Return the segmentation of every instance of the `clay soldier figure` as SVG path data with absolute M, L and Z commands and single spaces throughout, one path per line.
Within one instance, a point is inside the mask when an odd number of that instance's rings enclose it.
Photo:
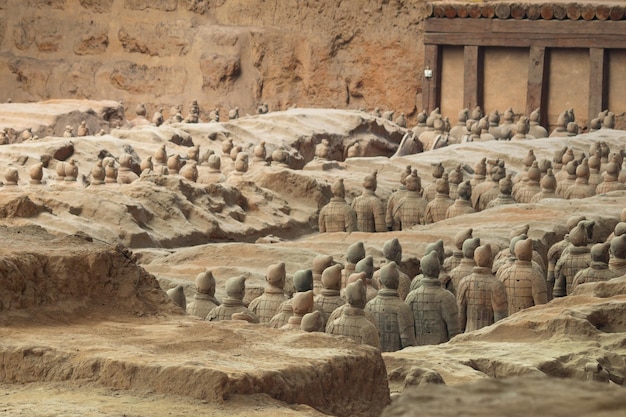
M 89 130 L 87 126 L 86 127 L 86 123 L 83 119 L 77 129 L 77 136 L 80 137 L 88 136 L 89 134 Z
M 250 302 L 249 308 L 259 319 L 261 323 L 269 323 L 272 318 L 276 313 L 281 304 L 287 299 L 283 289 L 285 282 L 286 275 L 285 268 L 285 263 L 281 263 L 270 265 L 267 270 L 265 279 L 267 284 L 263 294 Z
M 292 314 L 285 325 L 280 328 L 284 330 L 301 330 L 301 325 L 304 315 L 313 312 L 314 302 L 313 290 L 295 293 L 291 303 L 292 310 Z
M 562 240 L 554 244 L 549 248 L 547 256 L 548 260 L 547 282 L 548 288 L 548 299 L 552 299 L 552 291 L 555 280 L 554 272 L 556 265 L 565 249 L 570 245 L 569 235 L 567 233 Z M 586 220 L 586 217 L 577 215 L 569 217 L 566 222 L 566 226 L 569 233 L 577 226 L 580 221 Z
M 462 245 L 462 253 L 463 257 L 460 262 L 449 274 L 452 284 L 450 288 L 451 292 L 456 295 L 462 279 L 471 274 L 476 264 L 474 258 L 475 251 L 480 245 L 480 238 L 467 238 Z
M 198 274 L 195 279 L 195 288 L 196 292 L 193 301 L 187 304 L 186 310 L 188 314 L 204 319 L 206 318 L 208 313 L 216 307 L 220 305 L 219 301 L 215 297 L 215 288 L 216 284 L 215 279 L 211 271 L 207 269 L 207 270 Z
M 535 203 L 547 198 L 562 198 L 555 193 L 557 183 L 552 171 L 552 169 L 548 169 L 547 174 L 540 180 L 541 191 L 533 196 L 530 202 Z
M 478 161 L 474 167 L 474 173 L 470 183 L 472 187 L 476 187 L 480 183 L 484 182 L 486 178 L 487 169 L 486 164 L 486 158 L 483 158 L 479 161 Z
M 504 162 L 499 160 L 489 160 L 488 163 L 491 166 L 489 170 L 490 174 L 489 180 L 487 180 L 475 186 L 472 192 L 472 205 L 476 211 L 480 211 L 485 210 L 489 202 L 497 198 L 499 194 L 499 181 L 506 177 L 506 170 L 504 166 Z
M 98 159 L 95 166 L 92 168 L 91 173 L 92 180 L 91 181 L 91 185 L 100 185 L 105 183 L 106 173 L 105 168 L 103 165 L 103 161 L 104 160 Z
M 399 276 L 397 265 L 392 261 L 381 268 L 380 273 L 380 280 L 382 287 L 375 298 L 367 303 L 365 309 L 371 312 L 375 318 L 378 324 L 381 351 L 386 352 L 391 352 L 400 350 L 406 347 L 415 345 L 414 321 L 412 312 L 410 307 L 399 298 L 397 290 L 399 281 Z
M 178 306 L 182 308 L 185 312 L 186 308 L 186 297 L 184 291 L 184 287 L 180 284 L 175 287 L 169 289 L 165 292 L 171 300 Z
M 454 169 L 450 171 L 448 175 L 450 192 L 449 193 L 449 197 L 455 201 L 458 197 L 458 187 L 461 182 L 463 182 L 464 176 L 463 177 L 462 167 L 459 163 Z
M 588 183 L 589 175 L 590 173 L 587 158 L 584 158 L 582 162 L 576 169 L 576 180 L 574 184 L 565 191 L 564 197 L 568 199 L 587 198 L 595 195 L 595 187 Z
M 562 198 L 566 198 L 565 194 L 568 189 L 575 184 L 577 177 L 576 173 L 578 165 L 578 161 L 573 160 L 568 162 L 565 168 L 562 172 L 565 172 L 567 175 L 565 179 L 561 180 L 557 177 L 557 183 L 558 183 L 556 191 L 557 195 L 561 196 Z
M 136 173 L 132 171 L 131 167 L 132 163 L 132 156 L 127 153 L 122 153 L 119 158 L 120 167 L 118 171 L 117 182 L 120 184 L 129 184 L 138 179 L 139 177 Z
M 618 190 L 622 190 L 626 189 L 626 185 L 618 181 L 620 173 L 620 166 L 615 159 L 607 164 L 606 169 L 604 176 L 603 182 L 597 185 L 596 190 L 595 189 L 596 194 L 600 194 Z
M 610 248 L 610 252 L 611 258 L 609 261 L 609 268 L 619 276 L 626 275 L 626 234 L 622 234 L 622 235 L 615 237 L 611 241 Z
M 438 179 L 436 183 L 436 195 L 434 199 L 428 203 L 425 213 L 425 223 L 428 224 L 446 219 L 448 208 L 454 204 L 454 200 L 449 197 L 449 192 L 448 175 L 446 172 L 442 178 Z
M 344 299 L 340 296 L 341 282 L 341 265 L 337 264 L 326 268 L 322 274 L 321 280 L 322 288 L 319 294 L 314 297 L 314 309 L 319 311 L 323 314 L 324 327 L 326 326 L 327 320 L 334 311 L 345 303 Z
M 293 274 L 293 284 L 296 294 L 309 291 L 312 293 L 313 287 L 313 277 L 312 270 L 309 269 L 305 270 L 300 270 Z M 281 328 L 286 324 L 293 313 L 293 308 L 292 306 L 293 298 L 285 301 L 279 306 L 275 314 L 270 321 L 270 327 L 277 328 Z M 311 300 L 314 298 L 311 294 Z M 311 306 L 313 302 L 311 301 Z
M 323 272 L 333 264 L 333 257 L 328 255 L 319 255 L 314 258 L 312 262 L 313 282 L 313 287 L 314 295 L 319 295 L 323 287 L 322 282 L 322 278 Z M 339 280 L 339 289 L 341 289 L 341 270 L 339 270 L 340 277 Z
M 357 278 L 353 275 L 362 273 L 366 276 L 360 277 L 366 285 L 367 297 L 368 302 L 376 297 L 377 291 L 372 284 L 372 280 L 374 271 L 373 258 L 372 256 L 367 256 L 356 264 L 355 269 L 355 274 L 353 274 L 349 277 L 347 282 L 353 282 L 350 278 Z
M 458 117 L 458 122 L 455 126 L 450 129 L 449 134 L 449 144 L 456 144 L 461 143 L 463 136 L 469 135 L 469 131 L 467 130 L 466 123 L 469 117 L 469 109 L 465 108 L 459 112 Z
M 573 169 L 573 173 L 571 174 L 566 169 L 568 163 L 575 160 L 575 156 L 573 152 L 573 148 L 563 147 L 563 153 L 561 157 L 561 168 L 558 172 L 554 173 L 558 183 L 560 183 L 568 178 L 569 174 L 570 175 L 574 175 L 574 181 L 575 179 L 575 169 L 579 161 L 575 161 L 575 165 Z M 555 165 L 559 165 L 556 162 Z
M 599 148 L 592 152 L 590 150 L 590 156 L 588 162 L 590 174 L 588 182 L 591 186 L 596 187 L 602 182 L 602 176 L 600 172 L 601 162 L 601 154 Z
M 347 248 L 346 257 L 347 262 L 342 273 L 342 288 L 346 287 L 347 280 L 350 275 L 355 272 L 356 264 L 364 258 L 365 258 L 365 248 L 363 242 L 359 241 L 352 244 Z
M 153 115 L 152 119 L 152 123 L 156 126 L 161 126 L 164 122 L 163 109 L 161 106 Z
M 440 239 L 433 243 L 428 244 L 425 249 L 425 255 L 426 255 L 432 252 L 436 252 L 438 259 L 440 264 L 442 264 L 445 256 L 444 244 L 442 239 Z M 440 269 L 439 279 L 441 284 L 443 288 L 450 290 L 452 286 L 452 281 L 450 277 L 444 270 Z M 415 276 L 411 282 L 411 291 L 417 289 L 421 284 L 421 279 L 424 275 L 420 274 Z
M 498 197 L 492 200 L 487 204 L 486 209 L 488 209 L 499 206 L 504 205 L 511 204 L 515 204 L 516 202 L 512 195 L 513 185 L 510 173 L 506 177 L 499 180 L 498 187 L 499 192 Z
M 574 120 L 570 120 L 568 111 L 566 110 L 558 116 L 556 128 L 550 133 L 549 137 L 568 137 L 567 131 L 567 127 L 568 123 L 572 122 Z
M 491 271 L 492 255 L 490 244 L 486 244 L 476 249 L 475 254 L 475 261 L 477 265 L 473 270 L 472 274 L 461 280 L 457 293 L 457 303 L 459 307 L 459 314 L 460 332 L 466 332 L 473 331 L 492 324 L 508 316 L 508 307 L 506 290 L 503 284 L 495 278 Z
M 532 140 L 536 138 L 529 134 L 530 127 L 528 118 L 524 116 L 519 119 L 516 125 L 516 133 L 512 136 L 511 141 L 523 140 Z
M 425 110 L 422 110 L 422 112 L 418 113 L 416 120 L 417 122 L 416 126 L 412 129 L 413 134 L 415 138 L 419 138 L 420 134 L 422 133 L 428 129 L 426 122 L 428 117 L 428 116 Z
M 587 246 L 588 240 L 590 238 L 592 229 L 595 222 L 585 220 L 580 222 L 569 234 L 569 238 L 571 245 L 566 253 L 561 256 L 555 267 L 554 272 L 555 281 L 553 295 L 555 297 L 562 297 L 571 293 L 571 286 L 576 274 L 581 270 L 589 267 L 591 261 L 590 250 Z
M 523 171 L 519 172 L 513 179 L 514 184 L 518 184 L 526 174 L 532 165 L 537 159 L 532 148 L 528 150 L 528 152 L 526 156 L 523 160 Z
M 432 252 L 421 259 L 421 268 L 423 273 L 422 284 L 419 288 L 411 292 L 405 301 L 412 311 L 414 320 L 416 345 L 425 345 L 445 343 L 459 333 L 459 322 L 458 309 L 455 297 L 451 292 L 441 287 L 439 279 L 440 267 L 436 254 Z
M 245 281 L 246 277 L 243 275 L 239 275 L 241 276 L 229 278 L 225 284 L 226 298 L 224 298 L 222 304 L 210 311 L 206 317 L 207 321 L 231 320 L 233 314 L 246 314 L 246 316 L 250 317 L 250 321 L 254 323 L 259 323 L 259 319 L 252 311 L 245 307 L 243 300 L 245 292 Z
M 590 266 L 578 272 L 575 277 L 571 287 L 572 293 L 577 286 L 586 283 L 606 281 L 621 276 L 617 272 L 610 270 L 608 266 L 610 243 L 606 242 L 593 245 L 590 252 L 591 258 Z
M 546 129 L 540 124 L 540 109 L 538 108 L 531 112 L 529 119 L 530 121 L 530 127 L 529 134 L 533 136 L 538 139 L 548 137 L 548 133 Z
M 531 239 L 525 239 L 517 242 L 515 246 L 515 253 L 517 260 L 500 276 L 500 280 L 506 288 L 508 305 L 508 314 L 511 315 L 516 312 L 537 305 L 547 303 L 547 288 L 545 278 L 534 269 L 532 265 L 532 254 L 533 252 Z
M 508 139 L 517 133 L 516 130 L 516 125 L 514 121 L 515 115 L 513 110 L 510 106 L 503 114 L 502 120 L 502 124 L 500 126 L 500 130 L 502 133 L 504 139 Z
M 399 202 L 393 215 L 394 221 L 398 221 L 402 230 L 406 230 L 415 225 L 424 224 L 424 217 L 427 204 L 426 200 L 420 196 L 421 182 L 416 170 L 412 171 L 411 175 L 407 176 L 406 181 L 407 193 Z
M 405 196 L 407 191 L 406 186 L 406 180 L 407 176 L 411 174 L 412 170 L 410 165 L 408 165 L 405 170 L 402 171 L 400 175 L 400 185 L 399 189 L 391 194 L 388 199 L 387 208 L 385 218 L 386 225 L 388 231 L 395 230 L 400 230 L 400 224 L 394 221 L 393 217 L 396 207 L 399 202 L 401 198 Z
M 375 325 L 366 318 L 364 310 L 366 303 L 366 289 L 361 279 L 346 286 L 346 296 L 349 306 L 341 308 L 341 315 L 336 319 L 328 323 L 326 329 L 326 333 L 337 335 L 341 335 L 349 337 L 359 344 L 366 344 L 374 347 L 380 349 L 380 344 L 378 331 Z
M 374 173 L 365 177 L 363 184 L 364 189 L 362 194 L 353 200 L 352 207 L 356 214 L 357 220 L 357 227 L 359 231 L 366 232 L 383 232 L 387 231 L 385 223 L 385 207 L 381 199 L 375 193 L 377 186 L 377 170 Z
M 343 179 L 339 179 L 331 185 L 331 189 L 333 196 L 328 204 L 321 209 L 318 222 L 320 233 L 329 232 L 352 232 L 356 230 L 357 222 L 355 211 L 345 202 L 345 188 L 343 183 Z
M 475 212 L 475 211 L 471 204 L 471 200 L 472 190 L 471 185 L 469 180 L 468 180 L 461 183 L 458 188 L 458 198 L 454 202 L 448 209 L 446 213 L 446 217 L 447 219 L 466 214 L 470 214 Z
M 432 201 L 435 197 L 436 193 L 436 184 L 437 180 L 443 177 L 445 171 L 443 166 L 440 162 L 436 164 L 432 164 L 433 169 L 431 175 L 432 173 L 433 181 L 428 186 L 424 187 L 424 189 L 422 197 L 428 202 Z
M 385 242 L 383 246 L 383 254 L 385 257 L 385 263 L 394 261 L 396 265 L 400 265 L 402 260 L 402 247 L 397 238 L 394 238 Z M 399 269 L 399 277 L 398 292 L 400 299 L 404 301 L 410 290 L 411 278 Z M 380 269 L 374 272 L 372 280 L 374 285 L 378 288 L 380 288 Z
M 452 256 L 446 257 L 442 265 L 443 270 L 450 275 L 450 272 L 460 264 L 463 257 L 463 253 L 462 249 L 464 241 L 472 238 L 473 229 L 471 228 L 461 230 L 455 234 L 454 239 L 455 248 L 452 252 Z
M 502 131 L 499 126 L 500 119 L 500 115 L 497 109 L 495 111 L 489 114 L 488 119 L 489 127 L 488 132 L 497 140 L 501 140 L 505 138 Z
M 541 178 L 541 173 L 538 167 L 537 161 L 534 161 L 532 165 L 529 169 L 527 173 L 527 180 L 524 185 L 520 187 L 518 191 L 515 195 L 515 200 L 519 203 L 529 203 L 534 195 L 541 192 L 540 182 Z

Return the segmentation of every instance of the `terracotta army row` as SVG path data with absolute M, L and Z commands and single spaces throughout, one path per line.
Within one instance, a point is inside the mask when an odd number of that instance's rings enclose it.
M 448 118 L 441 115 L 439 107 L 428 114 L 425 110 L 417 115 L 417 124 L 412 130 L 412 139 L 420 142 L 419 148 L 425 151 L 463 142 L 499 140 L 526 140 L 550 137 L 566 137 L 578 135 L 582 131 L 576 121 L 573 109 L 566 110 L 559 115 L 556 128 L 550 134 L 541 124 L 541 112 L 539 108 L 535 109 L 527 116 L 517 116 L 511 107 L 501 114 L 496 110 L 486 116 L 481 107 L 478 106 L 471 110 L 466 108 L 459 112 L 456 124 L 452 126 Z M 616 115 L 608 110 L 604 110 L 589 123 L 589 132 L 604 129 L 614 129 Z M 401 143 L 401 147 L 411 145 Z M 402 152 L 401 154 L 416 153 L 412 152 Z
M 573 149 L 565 147 L 556 154 L 552 161 L 546 159 L 538 160 L 531 148 L 523 160 L 524 169 L 514 177 L 506 172 L 505 163 L 501 160 L 482 159 L 474 166 L 472 179 L 465 179 L 464 169 L 459 164 L 447 173 L 441 163 L 433 165 L 432 175 L 433 181 L 427 187 L 422 187 L 420 175 L 408 165 L 401 173 L 399 189 L 391 194 L 386 201 L 376 195 L 377 181 L 377 172 L 367 175 L 363 182 L 363 192 L 349 204 L 345 199 L 346 191 L 342 178 L 331 185 L 333 197 L 329 203 L 320 210 L 318 222 L 320 232 L 382 232 L 390 230 L 405 230 L 417 225 L 422 225 L 507 204 L 522 203 L 535 203 L 547 198 L 579 199 L 613 191 L 626 189 L 626 161 L 621 152 L 611 152 L 605 142 L 593 142 L 589 159 L 582 154 L 575 156 Z

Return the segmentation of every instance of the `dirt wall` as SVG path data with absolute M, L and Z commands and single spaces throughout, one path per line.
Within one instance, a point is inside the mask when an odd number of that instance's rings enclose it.
M 184 114 L 191 100 L 197 99 L 205 113 L 216 107 L 221 108 L 224 119 L 229 108 L 238 106 L 241 113 L 254 113 L 259 104 L 266 101 L 271 109 L 284 109 L 290 106 L 307 107 L 370 108 L 394 109 L 409 115 L 414 113 L 417 96 L 421 91 L 423 52 L 421 23 L 425 15 L 425 0 L 366 0 L 357 2 L 257 0 L 27 0 L 0 0 L 0 61 L 0 101 L 20 102 L 56 98 L 121 99 L 132 113 L 137 102 L 146 102 L 150 114 L 162 105 L 167 116 L 172 105 L 184 104 Z

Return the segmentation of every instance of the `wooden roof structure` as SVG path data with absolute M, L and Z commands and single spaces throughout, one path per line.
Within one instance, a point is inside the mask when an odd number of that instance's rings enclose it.
M 591 3 L 561 2 L 557 0 L 552 2 L 511 2 L 507 1 L 475 2 L 431 2 L 427 4 L 427 17 L 424 22 L 425 67 L 433 71 L 434 79 L 424 79 L 423 109 L 430 110 L 438 106 L 440 90 L 441 48 L 447 46 L 464 46 L 464 106 L 470 108 L 480 104 L 481 78 L 482 69 L 481 52 L 484 47 L 514 47 L 529 48 L 529 66 L 526 107 L 527 114 L 545 102 L 546 88 L 546 57 L 551 48 L 581 48 L 589 50 L 590 61 L 589 117 L 606 108 L 608 94 L 607 75 L 609 49 L 626 49 L 626 2 L 597 2 Z

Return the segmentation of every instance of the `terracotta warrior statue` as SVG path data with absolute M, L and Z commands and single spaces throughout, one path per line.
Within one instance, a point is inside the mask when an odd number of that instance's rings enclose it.
M 243 299 L 245 294 L 245 282 L 246 278 L 243 274 L 239 276 L 230 278 L 226 281 L 225 286 L 226 296 L 223 300 L 222 304 L 210 311 L 206 317 L 207 321 L 231 320 L 234 313 L 235 314 L 245 314 L 246 316 L 251 318 L 251 322 L 255 323 L 259 323 L 258 317 L 244 305 Z
M 421 267 L 423 275 L 421 286 L 409 294 L 406 301 L 413 314 L 414 320 L 416 345 L 426 345 L 444 343 L 459 333 L 459 322 L 458 309 L 454 295 L 442 287 L 438 278 L 440 270 L 439 261 L 435 253 L 431 253 L 421 258 Z
M 581 270 L 589 267 L 591 261 L 590 250 L 587 246 L 588 241 L 592 235 L 592 231 L 595 221 L 591 220 L 584 220 L 579 222 L 577 226 L 570 231 L 569 235 L 570 245 L 566 253 L 561 256 L 555 267 L 554 272 L 555 283 L 553 293 L 553 297 L 562 297 L 571 293 L 571 286 L 576 274 Z
M 311 291 L 311 307 L 313 303 L 313 277 L 312 270 L 307 269 L 305 270 L 300 270 L 295 272 L 293 276 L 293 283 L 295 294 Z M 270 321 L 270 327 L 277 328 L 281 328 L 288 323 L 289 318 L 293 315 L 293 306 L 292 304 L 294 297 L 285 301 L 280 305 L 275 314 Z M 298 327 L 299 329 L 299 322 Z
M 468 239 L 472 238 L 473 230 L 472 228 L 466 228 L 468 229 L 463 229 L 456 233 L 454 237 L 454 241 L 455 249 L 453 249 L 451 256 L 447 256 L 441 266 L 445 272 L 449 273 L 457 266 L 458 266 L 463 258 L 463 253 L 462 249 L 464 241 Z
M 327 325 L 326 332 L 335 335 L 341 335 L 349 337 L 359 344 L 366 344 L 374 347 L 380 349 L 380 342 L 377 327 L 365 317 L 364 308 L 366 304 L 366 287 L 360 279 L 346 286 L 346 295 L 348 306 L 342 309 L 341 315 Z
M 318 222 L 320 233 L 345 232 L 349 233 L 355 231 L 357 226 L 357 221 L 356 214 L 352 207 L 345 202 L 345 188 L 343 183 L 343 179 L 339 179 L 331 185 L 331 189 L 333 196 L 328 204 L 321 209 Z
M 399 281 L 399 272 L 396 264 L 392 261 L 381 268 L 380 273 L 380 280 L 382 287 L 375 298 L 367 303 L 365 309 L 371 312 L 378 324 L 381 351 L 386 352 L 391 352 L 415 345 L 414 320 L 411 308 L 399 298 L 397 290 Z
M 196 291 L 193 302 L 188 303 L 186 309 L 188 314 L 204 319 L 207 317 L 208 313 L 216 307 L 220 305 L 219 301 L 215 297 L 215 291 L 216 281 L 211 271 L 207 269 L 207 270 L 198 274 L 195 279 L 195 291 Z
M 586 283 L 606 281 L 619 276 L 618 272 L 609 269 L 609 253 L 611 244 L 609 242 L 606 242 L 593 245 L 590 251 L 591 261 L 590 266 L 578 272 L 575 276 L 570 290 L 573 292 L 577 286 Z
M 400 199 L 393 215 L 394 221 L 397 221 L 400 225 L 401 230 L 406 230 L 415 225 L 424 224 L 424 219 L 427 203 L 425 199 L 421 197 L 420 193 L 421 189 L 421 180 L 414 169 L 411 175 L 407 176 L 406 181 L 407 193 Z
M 424 219 L 426 224 L 437 222 L 446 219 L 448 208 L 454 204 L 454 200 L 449 197 L 449 191 L 448 174 L 444 173 L 443 177 L 437 180 L 436 185 L 436 195 L 434 199 L 427 204 Z
M 472 187 L 469 179 L 459 184 L 458 191 L 458 197 L 454 202 L 448 209 L 446 213 L 446 217 L 447 219 L 466 214 L 470 214 L 475 212 L 474 208 L 473 208 L 471 203 Z
M 480 238 L 469 238 L 465 240 L 462 245 L 462 255 L 463 257 L 460 262 L 449 274 L 452 283 L 451 288 L 451 292 L 456 295 L 460 284 L 461 280 L 472 273 L 475 266 L 474 255 L 475 251 L 480 245 Z
M 344 299 L 340 296 L 341 284 L 341 265 L 337 264 L 328 267 L 323 271 L 321 279 L 322 288 L 319 294 L 314 297 L 314 309 L 320 311 L 323 316 L 324 328 L 326 325 L 328 319 L 334 310 L 341 306 L 345 303 Z
M 459 314 L 460 332 L 466 332 L 473 331 L 492 324 L 508 316 L 508 306 L 506 290 L 503 284 L 495 278 L 491 271 L 492 259 L 492 253 L 490 244 L 486 244 L 477 248 L 475 252 L 475 261 L 477 266 L 473 270 L 472 274 L 462 279 L 457 292 L 457 303 L 459 307 Z
M 500 277 L 500 281 L 504 284 L 507 293 L 508 309 L 508 316 L 512 314 L 535 305 L 543 304 L 547 303 L 547 288 L 545 278 L 533 268 L 532 263 L 533 243 L 532 239 L 527 239 L 516 242 L 515 249 L 516 260 Z
M 285 267 L 285 263 L 281 263 L 270 265 L 267 270 L 265 279 L 267 284 L 263 294 L 250 302 L 249 308 L 254 314 L 258 316 L 261 323 L 269 323 L 273 316 L 277 313 L 280 306 L 287 298 L 284 293 L 284 288 L 286 276 Z
M 400 185 L 399 189 L 395 191 L 390 195 L 388 199 L 386 212 L 385 219 L 387 230 L 400 230 L 400 224 L 394 221 L 393 217 L 396 207 L 399 202 L 401 198 L 405 196 L 407 191 L 406 186 L 406 178 L 411 174 L 412 170 L 411 166 L 409 165 L 402 171 L 400 175 Z
M 362 194 L 354 199 L 352 203 L 352 207 L 356 214 L 358 230 L 364 232 L 383 232 L 387 231 L 385 220 L 385 207 L 381 199 L 375 193 L 377 186 L 377 170 L 374 173 L 366 176 L 363 183 L 364 190 Z

